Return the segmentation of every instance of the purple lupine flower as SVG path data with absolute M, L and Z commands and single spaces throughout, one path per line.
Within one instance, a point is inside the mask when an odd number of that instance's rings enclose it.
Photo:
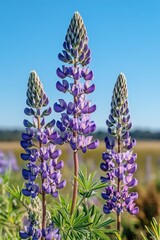
M 64 139 L 60 135 L 60 143 L 69 142 L 73 150 L 82 150 L 84 153 L 84 149 L 93 149 L 97 147 L 99 141 L 92 141 L 92 146 L 91 143 L 84 139 L 84 136 L 90 134 L 96 130 L 96 126 L 94 122 L 90 120 L 90 114 L 96 110 L 96 106 L 91 104 L 89 100 L 87 100 L 87 95 L 95 90 L 95 85 L 91 83 L 93 76 L 93 72 L 88 69 L 87 65 L 90 58 L 91 52 L 88 46 L 88 39 L 86 29 L 83 22 L 82 18 L 78 12 L 75 12 L 73 17 L 68 28 L 64 44 L 63 43 L 64 50 L 58 56 L 60 60 L 64 62 L 72 65 L 71 67 L 62 65 L 62 68 L 57 69 L 57 76 L 63 80 L 56 83 L 57 90 L 64 93 L 69 92 L 73 97 L 73 102 L 66 103 L 63 99 L 58 99 L 59 102 L 54 104 L 54 110 L 61 113 L 61 120 L 57 122 L 57 126 L 60 131 L 66 134 Z M 79 80 L 84 79 L 84 84 Z M 68 82 L 70 78 L 72 81 Z M 76 131 L 76 137 L 74 136 Z
M 31 116 L 32 116 L 32 121 L 24 120 L 24 126 L 26 127 L 26 131 L 22 135 L 22 139 L 20 143 L 26 152 L 21 154 L 22 159 L 27 162 L 26 168 L 22 170 L 22 175 L 24 179 L 28 181 L 25 185 L 25 188 L 21 190 L 23 194 L 32 198 L 32 202 L 40 193 L 42 196 L 42 229 L 46 227 L 45 220 L 46 209 L 45 196 L 46 194 L 50 194 L 54 198 L 58 196 L 58 190 L 66 186 L 66 181 L 61 179 L 61 175 L 60 171 L 64 165 L 63 161 L 57 161 L 61 154 L 61 150 L 56 148 L 55 142 L 58 137 L 58 133 L 54 129 L 55 119 L 45 125 L 45 117 L 51 115 L 51 108 L 47 107 L 48 103 L 48 98 L 43 89 L 43 87 L 37 74 L 34 70 L 30 75 L 28 83 L 27 96 L 27 100 L 26 102 L 29 107 L 25 108 L 25 114 Z M 25 238 L 26 234 L 32 234 L 32 239 L 39 239 L 42 234 L 39 230 L 41 227 L 35 230 L 30 231 L 31 227 L 35 228 L 35 224 L 30 224 L 26 231 L 20 233 L 21 237 Z M 41 185 L 38 179 L 41 178 Z M 46 109 L 42 110 L 44 106 Z
M 25 108 L 26 115 L 32 115 L 33 119 L 33 123 L 27 124 L 26 132 L 22 134 L 21 146 L 24 148 L 25 152 L 21 154 L 21 158 L 26 161 L 30 161 L 27 165 L 27 169 L 23 169 L 22 174 L 25 180 L 29 180 L 26 185 L 26 189 L 23 189 L 23 194 L 29 196 L 35 197 L 42 191 L 53 196 L 61 181 L 59 176 L 54 179 L 50 176 L 54 173 L 58 175 L 60 170 L 63 166 L 63 160 L 58 163 L 57 159 L 61 154 L 61 150 L 56 150 L 56 145 L 52 143 L 55 142 L 58 136 L 57 132 L 53 129 L 55 121 L 53 119 L 50 127 L 49 124 L 45 124 L 44 117 L 51 114 L 51 108 L 49 107 L 43 111 L 41 107 L 47 106 L 48 102 L 48 98 L 44 92 L 42 84 L 36 72 L 31 72 L 28 83 L 27 98 L 27 105 L 31 108 Z M 37 184 L 36 180 L 39 174 L 42 178 L 43 183 L 41 187 Z M 65 186 L 65 181 L 63 181 L 63 186 Z M 56 158 L 56 163 L 54 162 Z M 50 190 L 48 191 L 48 187 Z
M 118 77 L 114 88 L 111 105 L 111 111 L 108 119 L 106 123 L 108 127 L 108 133 L 111 137 L 105 137 L 106 151 L 102 155 L 104 162 L 100 164 L 100 168 L 106 173 L 106 177 L 101 177 L 102 182 L 106 182 L 107 186 L 104 192 L 102 192 L 102 198 L 106 200 L 106 203 L 103 208 L 104 213 L 108 214 L 114 210 L 117 214 L 117 229 L 120 230 L 120 214 L 126 210 L 131 214 L 134 215 L 138 213 L 138 208 L 135 204 L 134 201 L 138 198 L 138 194 L 135 192 L 130 192 L 131 188 L 137 185 L 137 180 L 133 176 L 137 169 L 137 165 L 135 162 L 137 156 L 132 149 L 136 145 L 136 140 L 131 138 L 129 134 L 129 130 L 131 127 L 131 125 L 127 99 L 128 95 L 126 81 L 124 74 L 121 73 Z
M 90 63 L 91 57 L 91 52 L 88 46 L 88 39 L 86 29 L 82 18 L 78 12 L 75 12 L 68 28 L 67 32 L 63 46 L 64 50 L 58 54 L 58 57 L 65 65 L 56 69 L 57 76 L 61 79 L 56 83 L 57 90 L 64 93 L 68 93 L 72 96 L 72 100 L 67 103 L 64 99 L 59 99 L 57 103 L 54 104 L 54 110 L 59 113 L 61 113 L 61 119 L 57 122 L 57 126 L 61 133 L 59 138 L 57 140 L 57 144 L 62 144 L 65 142 L 69 143 L 74 153 L 74 175 L 78 178 L 78 157 L 77 153 L 79 149 L 80 150 L 85 153 L 89 149 L 95 149 L 98 145 L 98 140 L 92 140 L 92 135 L 91 137 L 88 135 L 96 130 L 96 126 L 94 122 L 90 120 L 90 116 L 96 109 L 96 105 L 92 105 L 90 101 L 87 99 L 87 95 L 95 90 L 95 86 L 92 82 L 93 76 L 93 72 L 89 70 L 88 64 Z M 74 179 L 73 202 L 72 200 L 71 215 L 76 203 L 77 187 L 78 185 L 77 180 Z

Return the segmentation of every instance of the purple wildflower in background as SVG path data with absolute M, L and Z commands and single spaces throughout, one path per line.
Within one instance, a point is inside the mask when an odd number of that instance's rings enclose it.
M 114 211 L 117 213 L 117 230 L 121 231 L 120 230 L 120 218 L 121 214 L 126 210 L 133 215 L 137 214 L 139 210 L 135 204 L 135 200 L 139 197 L 137 192 L 130 192 L 131 188 L 137 185 L 137 180 L 133 176 L 137 169 L 137 165 L 135 162 L 137 155 L 133 152 L 132 148 L 136 145 L 136 140 L 131 138 L 129 134 L 129 131 L 132 125 L 130 119 L 127 99 L 128 95 L 126 81 L 124 74 L 121 73 L 118 77 L 114 88 L 113 93 L 111 105 L 111 111 L 108 119 L 106 123 L 108 127 L 108 133 L 112 138 L 106 137 L 105 142 L 107 151 L 102 154 L 102 157 L 104 161 L 100 166 L 103 171 L 106 172 L 106 176 L 101 178 L 102 181 L 107 183 L 107 188 L 106 186 L 105 192 L 102 192 L 102 198 L 106 200 L 106 203 L 103 208 L 104 213 L 108 214 Z
M 25 185 L 25 187 L 21 192 L 26 196 L 31 197 L 31 199 L 36 198 L 39 193 L 42 197 L 42 221 L 41 225 L 44 232 L 48 231 L 46 227 L 46 194 L 50 194 L 53 198 L 58 196 L 58 190 L 62 188 L 66 185 L 66 181 L 64 180 L 61 181 L 61 175 L 60 171 L 64 164 L 62 160 L 58 162 L 58 159 L 61 154 L 61 150 L 56 148 L 55 142 L 58 136 L 57 132 L 54 130 L 55 120 L 53 120 L 47 124 L 45 122 L 45 117 L 51 115 L 51 108 L 47 106 L 49 101 L 45 93 L 41 82 L 36 72 L 34 70 L 30 75 L 28 83 L 27 96 L 27 102 L 28 107 L 24 111 L 27 116 L 32 116 L 33 120 L 32 122 L 25 119 L 24 122 L 24 126 L 26 127 L 26 131 L 22 135 L 21 145 L 24 149 L 25 153 L 20 154 L 22 159 L 27 162 L 27 168 L 23 169 L 22 172 L 24 179 L 28 181 Z M 21 233 L 21 238 L 25 238 L 26 234 L 34 239 L 39 239 L 42 235 L 38 228 L 34 231 L 33 224 L 31 220 L 26 231 Z M 48 237 L 44 238 L 43 235 L 41 239 L 49 239 Z M 47 107 L 44 111 L 42 108 L 44 107 Z
M 19 169 L 19 167 L 17 163 L 17 160 L 14 154 L 12 154 L 14 153 L 10 151 L 9 153 L 5 153 L 5 155 L 1 150 L 0 153 L 0 174 L 3 175 L 8 171 L 10 170 L 11 171 L 18 171 Z
M 72 100 L 67 103 L 64 99 L 59 99 L 57 103 L 54 104 L 54 110 L 59 113 L 61 113 L 61 117 L 60 121 L 57 121 L 57 126 L 61 133 L 61 134 L 58 140 L 59 145 L 65 143 L 63 142 L 68 142 L 73 150 L 74 158 L 74 176 L 76 177 L 74 180 L 73 198 L 72 200 L 71 215 L 73 212 L 74 208 L 76 204 L 76 199 L 78 188 L 77 178 L 78 176 L 78 149 L 85 153 L 89 149 L 94 149 L 99 145 L 98 140 L 93 140 L 93 137 L 89 135 L 91 133 L 95 131 L 96 127 L 95 123 L 90 119 L 90 115 L 96 110 L 96 105 L 90 103 L 92 102 L 87 99 L 87 95 L 91 93 L 95 90 L 95 86 L 92 82 L 93 78 L 93 73 L 87 66 L 91 60 L 91 52 L 88 46 L 88 39 L 86 29 L 84 24 L 82 18 L 78 12 L 75 12 L 73 17 L 68 28 L 64 43 L 63 44 L 64 50 L 57 56 L 61 61 L 65 63 L 62 67 L 57 69 L 57 75 L 60 79 L 56 84 L 57 90 L 63 93 L 68 93 L 72 96 Z M 81 80 L 85 80 L 82 82 Z

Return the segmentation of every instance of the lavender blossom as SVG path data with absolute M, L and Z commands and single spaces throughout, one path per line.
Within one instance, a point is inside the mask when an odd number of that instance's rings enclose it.
M 56 148 L 55 142 L 58 136 L 57 132 L 54 130 L 55 120 L 53 120 L 47 124 L 45 122 L 45 117 L 51 115 L 51 108 L 47 106 L 49 101 L 45 93 L 41 82 L 36 72 L 34 70 L 30 75 L 28 83 L 27 96 L 27 100 L 26 102 L 29 107 L 25 108 L 24 113 L 29 116 L 32 116 L 33 121 L 31 122 L 25 119 L 24 122 L 24 126 L 26 127 L 26 131 L 22 135 L 21 145 L 26 152 L 21 154 L 21 158 L 25 161 L 27 161 L 27 168 L 23 169 L 22 172 L 23 178 L 28 181 L 25 185 L 25 187 L 22 191 L 23 195 L 31 197 L 32 200 L 37 197 L 40 193 L 42 196 L 42 229 L 46 229 L 46 194 L 50 194 L 54 198 L 58 196 L 58 190 L 62 188 L 66 185 L 66 181 L 64 180 L 61 181 L 61 175 L 60 171 L 63 167 L 64 164 L 62 160 L 58 162 L 58 159 L 61 154 L 61 150 Z M 41 233 L 33 231 L 30 231 L 30 229 L 33 224 L 30 224 L 28 228 L 28 233 L 36 234 L 34 239 L 39 239 L 37 236 Z M 43 107 L 48 107 L 44 110 L 42 110 Z M 39 182 L 39 177 L 41 180 L 41 185 Z
M 59 113 L 61 113 L 61 117 L 60 121 L 57 121 L 57 126 L 61 133 L 61 134 L 57 142 L 59 144 L 63 144 L 64 142 L 68 142 L 73 150 L 74 166 L 74 176 L 76 177 L 74 180 L 73 196 L 71 210 L 71 214 L 72 214 L 76 204 L 76 200 L 78 188 L 78 183 L 76 179 L 78 176 L 78 149 L 85 153 L 89 149 L 95 149 L 99 144 L 98 140 L 93 140 L 89 134 L 96 130 L 96 126 L 94 122 L 90 120 L 90 116 L 96 109 L 96 105 L 91 105 L 91 101 L 87 100 L 87 95 L 91 93 L 95 90 L 95 86 L 92 82 L 93 76 L 93 72 L 89 70 L 87 66 L 90 62 L 91 58 L 91 52 L 88 46 L 88 39 L 86 29 L 84 24 L 82 18 L 78 12 L 75 12 L 68 28 L 64 43 L 63 44 L 64 50 L 57 56 L 61 61 L 65 63 L 62 67 L 57 69 L 57 75 L 61 80 L 56 83 L 57 90 L 64 93 L 68 92 L 72 97 L 73 101 L 67 103 L 65 100 L 61 99 L 57 100 L 60 102 L 54 104 L 54 110 Z M 84 79 L 84 82 L 79 80 Z
M 137 155 L 133 152 L 132 148 L 136 145 L 136 140 L 131 138 L 129 134 L 129 131 L 132 125 L 130 119 L 127 99 L 128 95 L 126 81 L 124 74 L 121 73 L 118 77 L 114 88 L 113 93 L 111 105 L 111 111 L 108 119 L 106 123 L 108 127 L 108 133 L 112 138 L 106 137 L 105 142 L 107 151 L 102 154 L 102 157 L 104 161 L 100 166 L 103 171 L 106 172 L 106 176 L 101 178 L 102 181 L 107 183 L 107 188 L 106 186 L 105 192 L 102 192 L 102 198 L 106 200 L 106 203 L 103 208 L 104 213 L 108 214 L 114 210 L 117 214 L 117 229 L 120 230 L 120 215 L 126 210 L 133 215 L 137 214 L 139 210 L 135 204 L 135 200 L 139 197 L 137 192 L 130 192 L 131 188 L 137 185 L 137 180 L 133 176 L 137 169 L 137 165 L 135 162 Z

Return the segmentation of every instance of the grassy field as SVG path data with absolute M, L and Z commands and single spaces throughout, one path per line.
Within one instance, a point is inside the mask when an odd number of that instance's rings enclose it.
M 160 141 L 138 141 L 136 147 L 135 146 L 134 151 L 138 156 L 137 161 L 138 165 L 138 169 L 136 173 L 136 177 L 138 178 L 140 184 L 147 184 L 149 180 L 150 181 L 157 179 L 160 174 Z M 101 155 L 104 150 L 105 152 L 105 146 L 103 142 L 101 142 L 99 148 L 96 150 L 89 151 L 85 154 L 81 153 L 79 155 L 80 163 L 82 167 L 82 168 L 86 168 L 87 166 L 88 172 L 96 171 L 100 174 L 99 175 L 103 174 L 101 170 L 99 169 L 99 165 L 101 162 Z M 19 165 L 21 169 L 26 163 L 20 159 L 20 153 L 24 151 L 23 150 L 20 145 L 19 142 L 0 142 L 0 150 L 5 151 L 3 152 L 13 151 L 13 152 L 16 156 L 18 162 L 18 166 Z M 62 146 L 62 154 L 61 159 L 64 160 L 65 164 L 63 171 L 64 178 L 69 178 L 72 174 L 72 153 L 70 149 L 65 145 L 66 146 Z M 16 178 L 19 182 L 20 181 L 22 180 L 21 173 L 13 173 L 12 177 L 13 177 L 14 181 Z

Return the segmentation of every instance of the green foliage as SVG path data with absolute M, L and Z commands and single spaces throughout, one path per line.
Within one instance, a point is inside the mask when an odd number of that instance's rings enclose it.
M 89 206 L 91 205 L 89 201 L 90 198 L 95 195 L 96 191 L 106 186 L 100 181 L 96 179 L 96 173 L 92 173 L 87 176 L 87 171 L 84 173 L 80 171 L 78 180 L 79 186 L 79 197 L 76 208 L 71 217 L 70 213 L 71 203 L 66 196 L 66 199 L 59 197 L 59 202 L 54 202 L 54 207 L 51 211 L 52 219 L 55 224 L 60 230 L 62 239 L 67 240 L 75 240 L 79 239 L 86 240 L 109 240 L 108 234 L 113 234 L 117 231 L 110 229 L 110 224 L 115 221 L 110 218 L 106 218 L 95 205 Z
M 1 180 L 2 182 L 0 185 L 0 240 L 17 240 L 21 238 L 19 238 L 19 234 L 20 224 L 21 224 L 23 211 L 20 208 L 18 204 L 18 202 L 12 194 L 9 194 L 9 192 L 11 192 L 6 190 L 11 188 L 8 187 L 9 179 L 9 173 L 7 173 L 3 176 L 1 176 Z M 12 191 L 16 195 L 18 194 L 19 190 L 19 188 L 13 188 Z
M 150 239 L 155 240 L 160 240 L 160 223 L 157 223 L 156 219 L 154 217 L 151 222 L 151 228 L 147 227 L 148 226 L 145 226 L 147 234 L 149 235 Z M 144 240 L 148 240 L 149 239 L 145 237 L 143 233 L 142 232 L 142 236 Z
M 106 235 L 110 233 L 115 233 L 115 231 L 110 229 L 109 228 L 110 223 L 114 222 L 111 218 L 105 219 L 104 215 L 97 209 L 94 205 L 88 208 L 86 203 L 81 202 L 82 203 L 78 206 L 77 206 L 72 215 L 71 217 L 70 212 L 70 208 L 71 204 L 66 200 L 60 196 L 59 200 L 61 201 L 57 204 L 56 209 L 52 210 L 52 219 L 55 224 L 60 230 L 62 237 L 62 239 L 66 240 L 73 239 L 71 240 L 83 239 L 87 240 L 91 239 L 96 240 L 102 240 L 104 239 L 109 240 L 110 238 Z M 83 197 L 81 197 L 82 201 Z

